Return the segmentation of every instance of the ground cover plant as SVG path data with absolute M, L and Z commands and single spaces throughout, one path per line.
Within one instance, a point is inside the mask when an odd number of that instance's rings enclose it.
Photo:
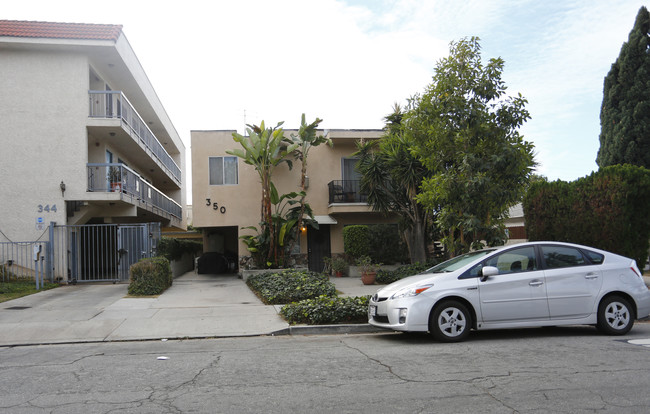
M 251 276 L 246 281 L 247 285 L 265 304 L 284 304 L 280 313 L 289 323 L 294 324 L 302 323 L 309 324 L 365 323 L 367 323 L 368 297 L 338 297 L 335 286 L 329 279 L 328 275 L 302 270 L 289 269 L 277 273 L 269 272 Z
M 367 323 L 368 319 L 368 306 L 369 296 L 351 297 L 331 297 L 323 295 L 313 299 L 309 299 L 287 305 L 282 308 L 280 313 L 290 324 L 298 324 L 302 323 L 306 324 L 315 325 L 345 323 Z
M 285 304 L 302 300 L 307 299 L 315 298 L 322 295 L 329 296 L 336 296 L 336 290 L 334 284 L 330 282 L 328 276 L 320 273 L 288 269 L 277 273 L 269 272 L 251 276 L 247 279 L 246 283 L 258 296 L 265 304 Z

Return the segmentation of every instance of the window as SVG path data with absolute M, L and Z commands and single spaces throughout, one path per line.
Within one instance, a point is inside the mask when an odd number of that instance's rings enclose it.
M 594 264 L 602 264 L 604 260 L 604 255 L 594 252 L 587 250 L 583 250 L 583 253 L 585 253 L 593 265 Z
M 209 185 L 233 185 L 238 184 L 238 168 L 237 157 L 209 157 Z
M 546 263 L 546 267 L 550 269 L 568 267 L 579 266 L 587 264 L 581 252 L 577 249 L 569 247 L 559 246 L 541 246 L 543 256 Z
M 474 278 L 479 276 L 480 271 L 485 266 L 492 266 L 499 269 L 499 274 L 503 274 L 538 270 L 534 246 L 521 248 L 516 248 L 494 256 L 476 265 L 460 276 L 460 279 Z
M 356 158 L 342 158 L 342 176 L 343 180 L 361 180 L 361 174 L 355 170 L 357 164 L 359 160 Z
M 512 249 L 488 259 L 485 264 L 487 266 L 492 266 L 499 269 L 499 274 L 512 273 L 537 270 L 534 247 L 530 246 L 528 247 Z

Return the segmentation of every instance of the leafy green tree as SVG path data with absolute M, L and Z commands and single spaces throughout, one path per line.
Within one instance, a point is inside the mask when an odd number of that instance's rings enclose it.
M 451 43 L 449 57 L 441 59 L 436 66 L 432 82 L 421 96 L 417 95 L 410 100 L 412 107 L 405 115 L 403 121 L 405 138 L 413 143 L 412 149 L 430 173 L 422 182 L 421 192 L 416 199 L 428 210 L 437 212 L 437 223 L 443 235 L 443 241 L 451 256 L 482 245 L 481 239 L 492 245 L 502 243 L 505 238 L 504 218 L 509 208 L 521 200 L 534 164 L 533 147 L 517 131 L 530 116 L 525 108 L 526 100 L 519 94 L 515 97 L 506 96 L 506 85 L 501 78 L 504 62 L 501 58 L 493 58 L 484 66 L 481 60 L 479 38 L 473 37 Z
M 641 7 L 637 15 L 635 23 L 627 42 L 623 44 L 619 56 L 612 66 L 604 81 L 603 99 L 600 116 L 601 123 L 600 146 L 596 161 L 599 167 L 626 163 L 650 168 L 650 55 L 648 51 L 650 47 L 650 15 L 646 7 Z
M 385 128 L 386 134 L 378 141 L 358 141 L 355 155 L 359 157 L 357 169 L 362 175 L 360 183 L 361 192 L 367 195 L 368 202 L 375 211 L 397 214 L 400 218 L 400 227 L 408 248 L 411 263 L 426 263 L 426 228 L 430 215 L 428 210 L 416 201 L 423 178 L 427 175 L 427 170 L 411 151 L 412 144 L 404 135 L 402 125 L 403 112 L 400 106 L 396 104 L 392 113 L 385 117 L 386 124 Z
M 262 231 L 268 231 L 268 251 L 266 257 L 267 264 L 274 267 L 279 265 L 279 257 L 282 253 L 279 248 L 277 239 L 278 233 L 273 217 L 272 198 L 273 185 L 271 180 L 273 171 L 280 164 L 287 163 L 291 169 L 292 163 L 288 156 L 297 149 L 298 144 L 287 144 L 281 126 L 283 122 L 279 123 L 274 127 L 266 128 L 263 120 L 259 126 L 253 125 L 247 125 L 247 137 L 233 132 L 233 139 L 241 145 L 243 149 L 232 149 L 225 153 L 241 158 L 245 163 L 253 166 L 259 175 L 262 188 L 261 215 Z

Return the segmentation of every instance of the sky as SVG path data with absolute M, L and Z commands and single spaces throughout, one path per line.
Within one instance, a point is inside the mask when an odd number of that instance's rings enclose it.
M 243 129 L 247 123 L 272 125 L 285 120 L 284 128 L 296 128 L 304 112 L 309 123 L 318 116 L 324 129 L 379 129 L 395 103 L 404 104 L 409 97 L 424 90 L 431 80 L 436 62 L 448 55 L 450 42 L 478 35 L 484 63 L 497 56 L 505 60 L 503 75 L 508 95 L 522 94 L 527 100 L 531 118 L 520 131 L 535 147 L 537 172 L 549 179 L 571 181 L 587 175 L 598 168 L 595 161 L 598 152 L 603 81 L 629 35 L 642 2 L 630 0 L 240 0 L 233 1 L 211 0 L 113 0 L 105 3 L 71 0 L 28 0 L 3 4 L 0 19 L 62 22 L 122 24 L 123 30 L 190 154 L 190 130 Z

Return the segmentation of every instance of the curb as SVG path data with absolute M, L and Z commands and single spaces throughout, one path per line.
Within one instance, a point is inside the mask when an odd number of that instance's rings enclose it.
M 40 341 L 12 344 L 0 344 L 0 348 L 6 348 L 36 346 L 84 344 L 100 344 L 126 342 L 152 342 L 166 340 L 172 341 L 187 340 L 219 339 L 236 338 L 242 338 L 266 336 L 314 335 L 356 334 L 391 332 L 392 331 L 380 328 L 367 324 L 342 324 L 338 325 L 305 325 L 293 326 L 268 333 L 248 334 L 216 335 L 179 336 L 139 338 L 112 339 L 102 340 L 86 340 Z
M 390 330 L 376 327 L 369 324 L 341 324 L 337 325 L 305 325 L 291 326 L 287 328 L 273 332 L 271 335 L 316 335 L 339 334 L 375 333 L 386 332 L 390 332 Z

